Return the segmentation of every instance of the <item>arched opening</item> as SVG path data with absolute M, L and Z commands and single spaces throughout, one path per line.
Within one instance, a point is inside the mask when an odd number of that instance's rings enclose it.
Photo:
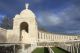
M 28 24 L 26 22 L 22 22 L 20 26 L 20 31 L 24 30 L 28 33 L 29 32 L 28 29 Z
M 29 29 L 28 26 L 29 28 L 28 23 L 24 22 L 23 21 L 20 25 L 20 42 L 22 39 L 22 30 L 24 30 L 28 33 L 29 33 Z

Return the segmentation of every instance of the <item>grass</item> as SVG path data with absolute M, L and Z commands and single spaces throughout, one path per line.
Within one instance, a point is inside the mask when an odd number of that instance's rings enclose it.
M 49 53 L 48 48 L 44 47 L 45 48 L 37 48 L 31 53 Z M 60 48 L 56 47 L 52 47 L 52 49 L 54 52 L 55 53 L 70 53 Z
M 54 52 L 55 53 L 70 53 L 60 48 L 56 47 L 52 47 L 52 49 Z
M 38 48 L 36 49 L 31 53 L 44 53 L 44 48 Z
M 44 47 L 46 48 L 39 48 L 35 49 L 32 53 L 49 53 L 48 48 Z

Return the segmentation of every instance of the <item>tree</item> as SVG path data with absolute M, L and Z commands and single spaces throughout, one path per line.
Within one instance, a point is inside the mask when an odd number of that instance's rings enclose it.
M 5 29 L 11 29 L 13 24 L 12 23 L 12 19 L 5 17 L 4 17 L 1 22 L 1 27 Z

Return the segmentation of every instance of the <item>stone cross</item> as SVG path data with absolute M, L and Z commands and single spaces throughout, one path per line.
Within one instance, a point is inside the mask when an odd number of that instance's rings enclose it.
M 26 7 L 27 10 L 29 6 L 29 5 L 27 2 Z

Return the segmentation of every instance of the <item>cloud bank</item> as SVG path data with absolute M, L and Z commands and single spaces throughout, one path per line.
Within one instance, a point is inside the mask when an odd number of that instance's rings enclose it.
M 43 11 L 38 14 L 40 15 L 37 19 L 39 23 L 40 24 L 46 26 L 54 26 L 59 25 L 63 23 L 63 20 L 60 18 L 58 18 L 60 17 L 51 12 L 43 12 Z
M 73 4 L 71 4 L 71 5 L 56 13 L 48 11 L 43 11 L 39 13 L 40 15 L 38 19 L 38 23 L 42 26 L 46 26 L 47 29 L 53 31 L 61 32 L 62 29 L 62 32 L 71 33 L 77 33 L 78 32 L 79 34 L 80 30 L 80 7 Z

